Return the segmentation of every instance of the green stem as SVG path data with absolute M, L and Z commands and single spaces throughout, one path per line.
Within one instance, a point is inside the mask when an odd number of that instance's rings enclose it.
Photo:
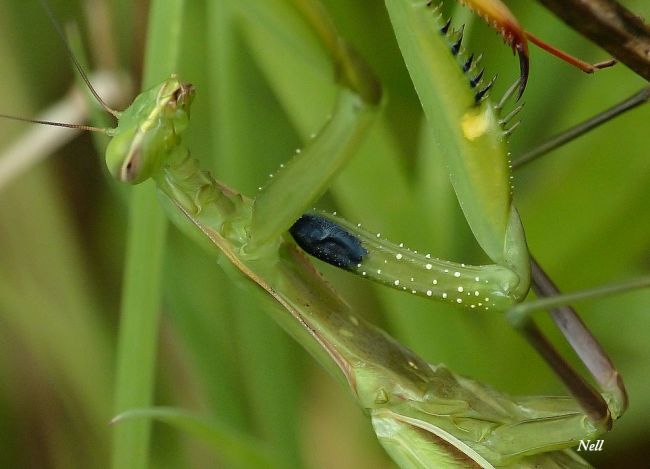
M 637 289 L 650 287 L 650 275 L 616 283 L 610 284 L 593 288 L 536 300 L 519 304 L 508 311 L 508 318 L 514 324 L 520 323 L 532 312 L 553 308 L 574 303 L 574 302 L 586 299 L 595 299 L 629 291 Z
M 647 102 L 650 98 L 650 87 L 646 87 L 620 103 L 593 117 L 553 137 L 546 142 L 534 148 L 515 160 L 512 165 L 514 170 L 518 169 L 594 129 L 614 118 Z

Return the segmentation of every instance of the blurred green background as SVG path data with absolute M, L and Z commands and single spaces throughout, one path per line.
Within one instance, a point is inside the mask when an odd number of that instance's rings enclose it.
M 84 134 L 12 181 L 0 191 L 0 467 L 109 467 L 115 367 L 129 190 L 110 180 L 93 137 Z M 221 423 L 234 436 L 246 434 L 274 448 L 288 467 L 392 468 L 354 401 L 266 316 L 263 308 L 221 272 L 217 264 L 170 227 L 167 240 L 154 404 L 185 408 Z M 188 0 L 184 10 L 180 75 L 198 88 L 187 145 L 221 180 L 249 195 L 326 120 L 336 91 L 328 62 L 305 43 L 265 19 L 264 11 L 286 8 L 286 0 L 238 2 Z M 641 275 L 650 270 L 650 165 L 648 135 L 650 105 L 622 117 L 515 173 L 514 196 L 526 228 L 530 248 L 562 289 L 569 291 Z M 464 222 L 423 122 L 423 117 L 381 1 L 322 0 L 342 34 L 380 75 L 387 102 L 372 134 L 320 204 L 400 242 L 463 263 L 485 262 Z M 357 310 L 427 359 L 514 394 L 564 394 L 561 384 L 500 316 L 469 313 L 384 289 L 319 263 L 320 268 Z M 626 381 L 631 408 L 606 439 L 603 453 L 586 455 L 598 467 L 637 467 L 647 460 L 646 446 L 650 436 L 649 291 L 580 304 L 578 310 L 611 355 Z M 4 0 L 0 5 L 0 66 L 4 79 L 0 112 L 29 117 L 62 98 L 76 78 L 65 52 L 38 1 Z M 590 77 L 533 48 L 521 128 L 512 137 L 513 158 L 557 132 L 618 102 L 643 86 L 645 82 L 621 65 Z M 51 1 L 60 22 L 76 21 L 94 68 L 124 69 L 137 84 L 141 75 L 148 14 L 147 1 Z M 211 448 L 167 426 L 155 424 L 151 445 L 151 467 L 228 467 Z M 584 40 L 535 3 L 509 2 L 523 25 L 539 36 L 587 60 L 603 60 L 607 54 Z M 494 96 L 498 97 L 519 73 L 516 59 L 493 31 L 478 21 L 468 24 L 469 50 L 483 51 L 488 74 L 500 73 Z M 27 130 L 29 124 L 1 121 L 0 150 Z M 650 16 L 650 3 L 640 0 L 623 2 L 640 15 Z M 545 318 L 543 327 L 558 338 Z

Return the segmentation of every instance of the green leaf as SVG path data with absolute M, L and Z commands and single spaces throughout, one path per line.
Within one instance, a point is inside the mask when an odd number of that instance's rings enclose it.
M 121 426 L 122 422 L 146 419 L 158 420 L 203 441 L 222 458 L 222 463 L 228 463 L 226 467 L 259 468 L 278 468 L 282 467 L 278 460 L 276 455 L 269 450 L 260 442 L 240 433 L 229 427 L 212 420 L 200 417 L 184 410 L 166 407 L 155 407 L 143 409 L 133 409 L 122 413 L 113 418 L 112 423 Z

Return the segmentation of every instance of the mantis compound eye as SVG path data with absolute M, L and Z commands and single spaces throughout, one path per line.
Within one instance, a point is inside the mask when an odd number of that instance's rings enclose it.
M 180 83 L 180 84 L 173 94 L 172 99 L 177 105 L 185 105 L 194 98 L 195 91 L 194 86 L 190 83 Z
M 121 182 L 131 184 L 137 184 L 150 177 L 152 170 L 152 163 L 151 150 L 147 149 L 142 135 L 137 132 L 137 129 L 128 129 L 127 131 L 117 134 L 109 143 L 106 153 L 106 160 L 109 171 L 114 178 Z

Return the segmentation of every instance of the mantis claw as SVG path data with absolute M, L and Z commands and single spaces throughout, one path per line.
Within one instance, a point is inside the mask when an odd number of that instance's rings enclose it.
M 500 0 L 458 0 L 464 5 L 479 16 L 502 36 L 506 44 L 518 55 L 520 68 L 520 76 L 517 100 L 522 96 L 527 84 L 529 72 L 529 64 L 528 41 L 586 73 L 593 73 L 598 70 L 616 65 L 616 59 L 611 59 L 594 64 L 590 64 L 554 47 L 521 27 L 516 18 Z
M 519 59 L 520 73 L 519 86 L 518 88 L 517 101 L 519 101 L 523 94 L 527 84 L 529 72 L 529 58 L 527 48 L 524 43 L 516 45 L 516 51 Z

